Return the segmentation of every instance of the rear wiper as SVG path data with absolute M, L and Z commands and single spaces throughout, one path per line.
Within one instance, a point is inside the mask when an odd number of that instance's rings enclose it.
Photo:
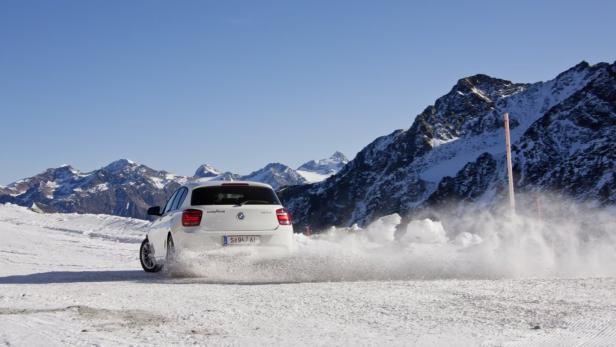
M 259 204 L 263 203 L 267 204 L 268 202 L 269 201 L 261 200 L 246 200 L 242 202 L 236 205 L 238 206 L 242 206 L 249 203 L 255 203 Z

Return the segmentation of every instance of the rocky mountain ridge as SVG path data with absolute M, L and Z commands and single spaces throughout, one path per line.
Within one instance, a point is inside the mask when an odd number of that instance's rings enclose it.
M 381 216 L 393 213 L 410 216 L 425 208 L 447 203 L 472 202 L 493 202 L 502 197 L 505 179 L 502 117 L 505 112 L 510 112 L 516 184 L 519 190 L 549 190 L 563 193 L 577 199 L 596 199 L 602 203 L 613 203 L 616 184 L 613 160 L 616 144 L 614 122 L 616 118 L 614 64 L 601 63 L 594 65 L 583 62 L 547 82 L 515 83 L 481 74 L 460 79 L 450 91 L 418 115 L 409 129 L 397 131 L 377 139 L 367 146 L 337 174 L 320 183 L 290 187 L 281 191 L 281 198 L 293 213 L 297 224 L 323 228 L 331 225 L 349 226 L 355 223 L 363 225 Z
M 82 172 L 68 165 L 49 169 L 37 175 L 17 181 L 5 187 L 0 187 L 0 203 L 11 203 L 23 206 L 32 207 L 45 212 L 60 212 L 97 213 L 140 218 L 147 218 L 146 211 L 149 206 L 164 205 L 166 199 L 181 185 L 190 180 L 251 180 L 267 183 L 276 188 L 288 185 L 303 184 L 309 182 L 293 169 L 280 163 L 272 163 L 261 169 L 244 176 L 228 172 L 223 172 L 208 164 L 199 165 L 193 177 L 176 175 L 163 170 L 159 171 L 126 159 L 122 159 L 113 162 L 102 168 L 89 172 Z

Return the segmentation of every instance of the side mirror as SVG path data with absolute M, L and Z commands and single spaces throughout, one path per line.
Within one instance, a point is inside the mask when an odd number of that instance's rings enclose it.
M 148 208 L 147 213 L 149 215 L 157 216 L 161 216 L 162 215 L 160 206 L 156 206 Z

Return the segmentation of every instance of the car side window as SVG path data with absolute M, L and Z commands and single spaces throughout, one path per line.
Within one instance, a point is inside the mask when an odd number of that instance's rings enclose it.
M 176 198 L 178 194 L 179 190 L 176 190 L 172 196 L 169 199 L 166 204 L 164 209 L 163 214 L 165 214 L 170 211 L 172 206 L 173 206 L 174 201 Z
M 182 187 L 179 192 L 178 195 L 178 197 L 172 208 L 172 210 L 176 210 L 180 208 L 180 207 L 183 203 L 187 194 L 188 189 L 184 187 Z

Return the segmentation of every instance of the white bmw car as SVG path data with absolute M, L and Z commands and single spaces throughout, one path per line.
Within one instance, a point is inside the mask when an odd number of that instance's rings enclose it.
M 151 225 L 147 235 L 140 248 L 141 265 L 146 272 L 159 272 L 166 262 L 172 261 L 177 251 L 185 249 L 198 250 L 207 250 L 216 248 L 241 246 L 246 245 L 291 248 L 293 230 L 291 216 L 281 204 L 272 187 L 264 183 L 232 181 L 216 181 L 201 183 L 189 183 L 181 187 L 171 196 L 162 210 L 159 206 L 149 208 L 148 215 L 159 216 Z

